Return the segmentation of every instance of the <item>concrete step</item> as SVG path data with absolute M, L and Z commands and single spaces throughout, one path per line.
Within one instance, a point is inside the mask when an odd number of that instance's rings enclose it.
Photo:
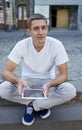
M 6 107 L 0 106 L 0 130 L 4 130 L 8 129 L 9 130 L 13 129 L 18 130 L 18 129 L 23 130 L 27 130 L 25 129 L 32 130 L 48 130 L 46 129 L 51 130 L 49 129 L 56 130 L 54 129 L 59 130 L 82 130 L 82 103 L 73 103 L 75 104 L 65 105 L 67 104 L 63 105 L 56 106 L 51 109 L 51 114 L 49 118 L 45 120 L 41 119 L 38 115 L 38 113 L 35 113 L 35 121 L 33 125 L 31 126 L 26 126 L 22 125 L 21 119 L 24 111 L 24 106 L 20 105 L 21 106 L 4 106 Z
M 60 121 L 73 121 L 82 120 L 82 103 L 75 103 L 77 104 L 72 104 L 68 105 L 64 104 L 66 105 L 60 105 L 56 106 L 51 109 L 51 115 L 48 119 L 44 120 L 44 122 L 51 121 L 55 121 L 53 122 Z M 21 106 L 4 106 L 6 107 L 1 106 L 0 109 L 0 124 L 21 124 L 21 120 L 24 110 L 24 106 L 20 105 Z M 37 121 L 41 122 L 43 121 L 38 115 L 38 113 L 35 113 L 35 122 L 37 122 Z
M 15 130 L 13 129 L 18 130 L 18 129 L 23 130 L 27 130 L 25 129 L 32 130 L 52 130 L 50 129 L 55 130 L 55 129 L 58 130 L 82 130 L 82 95 L 81 97 L 82 93 L 82 81 L 77 82 L 77 81 L 74 82 L 70 81 L 75 85 L 77 92 L 77 96 L 75 98 L 68 102 L 64 104 L 57 106 L 53 107 L 51 110 L 51 115 L 48 119 L 44 120 L 43 120 L 39 117 L 37 113 L 35 113 L 35 121 L 33 125 L 31 126 L 24 126 L 21 121 L 23 113 L 24 113 L 24 105 L 21 105 L 17 103 L 13 103 L 5 100 L 4 99 L 0 99 L 0 130 L 7 130 L 5 129 L 12 130 L 10 129 Z
M 44 122 L 36 122 L 34 125 L 30 126 L 23 126 L 22 124 L 16 125 L 0 125 L 0 130 L 8 130 L 6 129 L 11 130 L 82 130 L 82 121 L 75 121 L 61 122 L 54 122 L 56 123 L 52 122 L 48 122 L 42 121 Z
M 20 106 L 20 104 L 19 103 L 15 103 L 10 101 L 8 101 L 4 99 L 1 99 L 0 97 L 0 107 L 3 106 Z

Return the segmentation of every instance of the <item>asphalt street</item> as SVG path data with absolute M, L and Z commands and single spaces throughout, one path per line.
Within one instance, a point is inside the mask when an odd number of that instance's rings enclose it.
M 49 31 L 48 35 L 58 39 L 62 41 L 65 47 L 69 57 L 68 68 L 69 69 L 68 74 L 68 79 L 72 81 L 81 80 L 82 80 L 82 30 L 71 30 L 53 29 Z M 4 81 L 3 80 L 2 77 L 2 73 L 5 65 L 7 61 L 7 57 L 9 53 L 17 42 L 29 36 L 28 35 L 26 32 L 26 30 L 14 30 L 10 32 L 2 31 L 0 31 L 0 82 Z M 19 76 L 20 76 L 21 72 L 21 65 L 16 69 L 15 73 Z

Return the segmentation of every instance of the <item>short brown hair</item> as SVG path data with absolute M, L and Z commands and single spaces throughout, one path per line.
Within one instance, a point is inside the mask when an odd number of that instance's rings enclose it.
M 39 13 L 35 14 L 29 17 L 27 21 L 27 28 L 31 28 L 31 24 L 33 20 L 45 20 L 47 25 L 47 20 L 45 16 L 41 14 L 37 14 Z

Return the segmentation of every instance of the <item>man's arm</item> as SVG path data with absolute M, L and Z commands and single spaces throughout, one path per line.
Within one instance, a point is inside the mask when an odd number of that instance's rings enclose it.
M 51 81 L 45 84 L 44 83 L 43 90 L 46 97 L 48 95 L 48 91 L 50 87 L 54 87 L 55 85 L 55 87 L 60 84 L 66 81 L 67 81 L 68 77 L 68 68 L 67 63 L 65 63 L 57 66 L 59 73 L 56 77 L 54 77 L 56 78 Z
M 10 60 L 9 60 L 6 65 L 3 72 L 3 77 L 4 79 L 9 81 L 13 83 L 16 83 L 17 84 L 19 79 L 18 76 L 17 78 L 13 72 L 16 68 L 17 66 L 17 64 L 13 62 Z
M 50 86 L 56 86 L 66 81 L 67 81 L 68 77 L 68 68 L 67 63 L 65 63 L 57 66 L 59 73 L 57 77 L 50 82 Z
M 17 64 L 10 60 L 9 60 L 6 65 L 3 72 L 3 77 L 4 79 L 9 81 L 18 85 L 19 96 L 20 94 L 21 96 L 23 88 L 25 87 L 29 87 L 27 83 L 23 80 L 15 75 L 13 72 L 16 68 L 17 66 Z

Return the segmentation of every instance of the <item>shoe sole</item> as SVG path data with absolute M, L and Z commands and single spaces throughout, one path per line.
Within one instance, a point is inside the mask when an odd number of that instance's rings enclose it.
M 41 116 L 41 115 L 39 116 L 43 119 L 45 119 L 50 116 L 51 112 L 49 109 L 48 112 L 45 116 Z
M 27 122 L 23 119 L 25 118 L 22 118 L 22 123 L 25 125 L 29 126 L 33 124 L 34 122 L 34 118 L 31 122 Z

